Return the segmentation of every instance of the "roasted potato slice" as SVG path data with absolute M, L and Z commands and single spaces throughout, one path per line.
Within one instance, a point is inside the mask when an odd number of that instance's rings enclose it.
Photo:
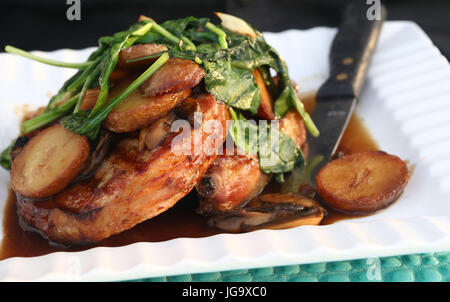
M 102 124 L 108 129 L 114 132 L 131 132 L 145 127 L 151 124 L 152 122 L 168 113 L 181 101 L 187 98 L 192 93 L 190 88 L 174 93 L 169 93 L 162 95 L 150 97 L 144 97 L 138 89 L 135 90 L 113 109 Z M 108 99 L 111 100 L 124 90 L 131 83 L 130 79 L 122 82 L 111 90 Z
M 260 105 L 258 109 L 258 116 L 259 116 L 268 120 L 272 120 L 275 119 L 275 115 L 273 109 L 274 103 L 274 99 L 269 89 L 266 85 L 262 75 L 259 69 L 255 69 L 253 72 L 256 82 L 259 88 L 261 97 L 261 101 Z
M 193 87 L 199 84 L 204 76 L 204 72 L 203 68 L 192 60 L 175 58 L 171 58 L 157 71 L 139 87 L 143 95 L 147 97 L 157 96 L 163 94 L 179 92 Z
M 144 68 L 147 67 L 158 58 L 151 58 L 134 62 L 127 62 L 130 60 L 141 58 L 162 52 L 168 50 L 166 46 L 161 44 L 149 43 L 151 44 L 139 44 L 128 47 L 120 51 L 116 67 L 116 69 Z
M 381 151 L 368 151 L 346 155 L 332 161 L 320 170 L 316 177 L 317 188 L 319 194 L 326 202 L 330 206 L 339 211 L 351 214 L 358 214 L 376 211 L 386 207 L 398 198 L 406 185 L 409 178 L 409 172 L 406 163 L 396 156 L 390 155 Z
M 86 110 L 91 109 L 94 107 L 97 100 L 98 96 L 100 92 L 100 87 L 94 87 L 96 88 L 92 88 L 88 89 L 84 92 L 80 107 L 81 110 Z
M 128 77 L 134 73 L 134 69 L 121 69 L 115 68 L 117 69 L 114 69 L 109 78 L 109 82 L 113 85 L 115 85 Z
M 88 157 L 90 148 L 88 140 L 85 136 L 80 136 L 66 129 L 59 124 L 55 125 L 45 129 L 31 139 L 12 163 L 11 176 L 11 181 L 13 190 L 25 196 L 37 198 L 47 197 L 55 194 L 63 190 L 77 175 L 83 168 Z

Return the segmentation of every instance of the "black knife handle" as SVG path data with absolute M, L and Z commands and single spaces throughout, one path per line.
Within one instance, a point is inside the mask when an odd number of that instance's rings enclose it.
M 358 98 L 360 93 L 371 55 L 375 48 L 377 39 L 381 29 L 381 25 L 386 15 L 386 11 L 383 5 L 379 4 L 380 13 L 379 20 L 369 20 L 368 15 L 368 10 L 372 6 L 364 3 L 367 1 L 356 1 L 345 7 L 338 33 L 335 37 L 330 50 L 330 74 L 328 79 L 321 87 L 318 92 L 317 99 L 327 99 L 328 97 L 345 96 Z

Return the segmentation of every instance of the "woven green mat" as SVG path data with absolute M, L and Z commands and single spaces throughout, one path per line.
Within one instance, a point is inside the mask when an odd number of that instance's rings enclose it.
M 252 281 L 257 282 L 328 282 L 369 281 L 378 282 L 382 281 L 395 282 L 405 281 L 440 282 L 450 282 L 450 252 L 443 252 L 438 253 L 418 254 L 380 258 L 374 258 L 335 262 L 260 268 L 197 274 L 188 274 L 175 276 L 141 279 L 132 281 L 166 282 L 171 282 L 175 281 L 182 282 L 196 281 L 213 282 L 248 282 Z

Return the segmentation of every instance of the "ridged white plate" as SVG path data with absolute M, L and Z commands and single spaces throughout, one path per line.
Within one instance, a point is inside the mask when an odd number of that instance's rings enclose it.
M 222 234 L 200 239 L 181 238 L 159 243 L 140 243 L 114 248 L 99 247 L 80 252 L 59 252 L 34 258 L 10 258 L 0 262 L 0 280 L 121 280 L 148 277 L 294 264 L 376 257 L 414 253 L 450 250 L 450 65 L 419 27 L 412 22 L 387 22 L 383 28 L 357 111 L 383 150 L 399 156 L 415 165 L 415 170 L 403 195 L 394 205 L 376 215 L 340 222 L 326 226 L 306 226 L 280 231 L 263 230 L 244 234 Z M 54 93 L 74 71 L 52 67 L 7 54 L 0 54 L 0 81 L 2 105 L 0 112 L 0 148 L 5 147 L 18 133 L 19 112 L 25 103 L 35 107 L 47 103 L 49 93 Z M 315 28 L 305 31 L 291 30 L 280 33 L 266 33 L 266 40 L 277 48 L 288 64 L 291 76 L 300 86 L 301 93 L 317 89 L 327 76 L 328 49 L 337 30 L 329 28 Z M 43 55 L 62 60 L 75 62 L 84 60 L 92 49 L 79 50 L 60 50 Z M 9 173 L 1 169 L 0 174 L 0 207 L 4 207 L 9 183 Z

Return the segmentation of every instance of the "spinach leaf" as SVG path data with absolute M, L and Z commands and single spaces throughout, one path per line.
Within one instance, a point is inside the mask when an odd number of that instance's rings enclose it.
M 66 116 L 60 120 L 60 122 L 63 126 L 65 128 L 73 132 L 78 133 L 80 128 L 84 126 L 89 117 L 90 113 L 90 111 L 86 110 L 82 110 L 77 112 L 70 115 Z M 82 133 L 88 136 L 88 137 L 91 141 L 95 140 L 96 137 L 100 130 L 101 124 L 102 123 L 98 123 L 96 126 L 91 129 L 90 129 L 84 133 Z
M 305 164 L 305 160 L 301 150 L 289 136 L 278 130 L 278 126 L 276 121 L 269 125 L 266 121 L 260 121 L 258 126 L 253 122 L 246 119 L 240 111 L 230 109 L 230 114 L 232 118 L 233 122 L 230 127 L 230 134 L 238 147 L 248 153 L 258 153 L 261 170 L 265 173 L 275 173 L 277 174 L 290 172 L 296 167 L 301 167 Z M 281 175 L 277 178 L 284 179 Z
M 210 20 L 207 18 L 196 18 L 191 16 L 185 18 L 173 20 L 168 20 L 157 26 L 159 26 L 172 35 L 172 38 L 157 31 L 157 30 L 148 32 L 135 41 L 138 44 L 155 43 L 164 44 L 170 48 L 180 48 L 179 41 L 172 39 L 174 35 L 178 39 L 186 38 L 194 44 L 210 43 L 215 41 L 215 36 L 213 33 L 204 31 L 205 24 Z
M 260 123 L 259 136 L 259 152 L 258 152 L 261 170 L 265 173 L 284 173 L 292 171 L 295 166 L 302 166 L 305 162 L 301 149 L 297 146 L 292 138 L 278 130 L 278 127 L 271 125 Z
M 99 77 L 100 91 L 97 100 L 93 109 L 90 115 L 93 115 L 99 111 L 106 103 L 109 91 L 109 78 L 115 67 L 118 59 L 120 50 L 121 50 L 128 39 L 129 35 L 126 35 L 123 39 L 116 42 L 112 45 L 102 62 L 103 66 Z
M 233 139 L 236 145 L 247 154 L 256 154 L 258 151 L 258 127 L 255 121 L 247 121 L 246 119 L 240 111 L 236 111 L 230 108 L 229 112 L 232 119 L 232 121 L 229 128 L 229 132 Z
M 241 111 L 246 111 L 256 115 L 261 101 L 260 92 L 252 72 L 257 68 L 262 69 L 265 82 L 271 84 L 269 67 L 276 71 L 279 77 L 279 86 L 268 85 L 275 92 L 281 92 L 274 104 L 274 110 L 277 117 L 281 118 L 288 111 L 294 108 L 300 113 L 309 131 L 315 136 L 319 133 L 296 95 L 289 77 L 287 65 L 274 48 L 268 45 L 259 31 L 255 30 L 256 38 L 251 38 L 228 30 L 219 25 L 213 25 L 208 18 L 196 18 L 191 16 L 183 19 L 171 20 L 158 24 L 150 18 L 144 19 L 133 25 L 128 29 L 99 39 L 99 47 L 91 54 L 86 63 L 81 64 L 78 72 L 64 84 L 56 96 L 51 99 L 44 114 L 28 121 L 24 129 L 29 130 L 38 128 L 66 114 L 61 122 L 66 128 L 81 135 L 86 135 L 93 139 L 97 136 L 101 123 L 110 111 L 147 78 L 157 70 L 170 57 L 189 59 L 201 64 L 205 71 L 205 89 L 218 100 L 226 103 L 234 114 L 233 119 L 236 125 L 231 132 L 237 146 L 250 153 L 257 152 L 261 163 L 261 169 L 266 173 L 275 173 L 281 181 L 284 177 L 283 173 L 289 172 L 296 166 L 305 164 L 303 155 L 292 139 L 271 125 L 262 128 L 248 122 Z M 115 67 L 120 50 L 132 44 L 155 43 L 164 44 L 169 48 L 166 52 L 155 55 L 160 57 L 140 78 L 113 100 L 106 104 L 109 90 L 109 78 Z M 80 103 L 84 91 L 94 84 L 101 87 L 98 99 L 92 111 L 79 111 Z M 1 158 L 8 165 L 7 153 L 6 149 Z M 258 133 L 257 137 L 251 134 L 254 130 Z M 74 107 L 73 113 L 68 112 Z
M 205 30 L 206 24 L 210 21 L 206 18 L 187 17 L 183 19 L 165 21 L 160 26 L 179 38 L 186 37 L 196 45 L 195 51 L 180 48 L 178 43 L 155 31 L 150 31 L 138 39 L 135 43 L 163 43 L 169 48 L 168 52 L 171 57 L 175 57 L 194 60 L 196 58 L 200 59 L 205 70 L 205 82 L 206 90 L 219 100 L 224 102 L 231 107 L 256 113 L 261 100 L 259 91 L 252 73 L 254 69 L 264 66 L 274 68 L 280 75 L 282 85 L 287 88 L 291 85 L 286 65 L 276 51 L 266 43 L 261 33 L 255 30 L 257 34 L 257 39 L 229 31 L 219 25 L 215 26 L 225 32 L 228 48 L 223 50 L 217 42 L 216 36 L 213 32 Z M 276 103 L 276 112 L 280 118 L 293 106 L 290 93 L 284 95 Z
M 87 135 L 93 141 L 99 132 L 102 122 L 113 109 L 148 78 L 157 71 L 160 67 L 166 63 L 170 56 L 166 53 L 163 53 L 153 64 L 136 79 L 124 90 L 118 95 L 111 100 L 94 115 L 88 111 L 81 111 L 65 117 L 61 122 L 64 127 L 80 135 Z
M 231 66 L 230 61 L 223 59 L 216 61 L 204 61 L 205 71 L 205 82 L 206 90 L 214 96 L 215 98 L 224 102 L 231 107 L 249 111 L 254 114 L 256 114 L 261 100 L 260 91 L 257 85 L 254 77 L 251 72 L 245 69 L 237 68 Z
M 12 161 L 11 156 L 11 152 L 13 148 L 15 145 L 16 140 L 14 139 L 11 143 L 7 148 L 3 150 L 0 156 L 0 164 L 4 169 L 9 170 L 11 169 Z
M 200 30 L 205 28 L 206 24 L 210 20 L 207 18 L 198 18 L 191 16 L 185 18 L 173 20 L 168 20 L 160 25 L 170 32 L 178 37 L 185 36 L 189 38 L 193 42 L 199 44 L 203 43 L 204 41 L 198 39 L 203 36 L 192 35 Z

